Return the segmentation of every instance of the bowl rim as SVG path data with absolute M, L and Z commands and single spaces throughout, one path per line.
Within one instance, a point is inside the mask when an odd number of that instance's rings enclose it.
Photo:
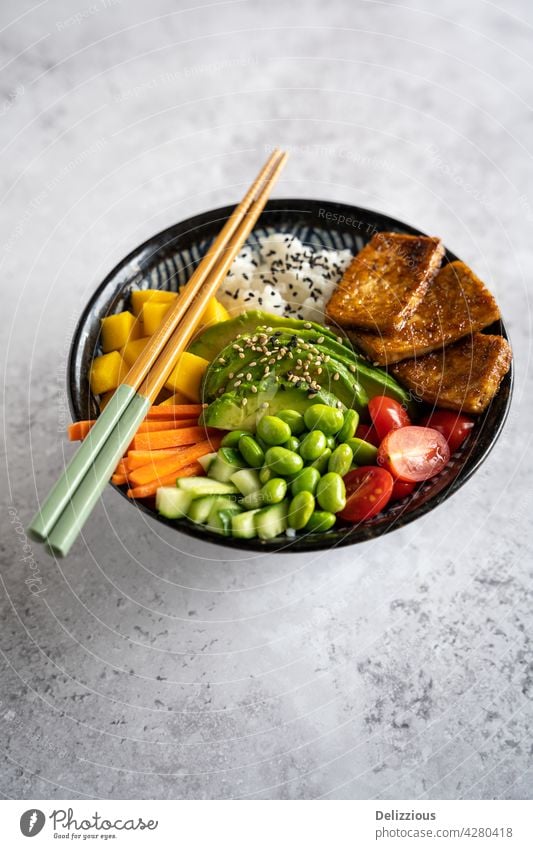
M 514 383 L 513 359 L 510 368 L 504 379 L 507 383 L 507 399 L 497 415 L 494 428 L 481 451 L 475 452 L 476 442 L 466 444 L 468 451 L 462 459 L 462 466 L 453 480 L 449 484 L 426 499 L 413 509 L 407 511 L 409 500 L 401 512 L 380 524 L 367 525 L 361 524 L 334 533 L 310 534 L 293 538 L 282 537 L 267 541 L 255 539 L 245 540 L 222 536 L 186 520 L 168 520 L 142 501 L 133 501 L 127 497 L 125 489 L 112 484 L 113 488 L 131 504 L 156 521 L 190 537 L 215 545 L 257 553 L 295 554 L 350 546 L 386 535 L 412 522 L 433 510 L 451 497 L 474 475 L 493 449 L 504 427 L 511 405 Z M 74 329 L 69 350 L 67 370 L 67 389 L 70 412 L 75 421 L 82 413 L 76 402 L 76 388 L 79 384 L 76 374 L 76 357 L 82 337 L 83 329 L 90 319 L 98 301 L 110 283 L 116 282 L 118 290 L 131 281 L 131 273 L 122 280 L 125 271 L 130 270 L 133 263 L 137 264 L 137 272 L 141 271 L 138 261 L 151 255 L 154 259 L 163 246 L 179 237 L 184 237 L 213 222 L 226 220 L 234 208 L 234 203 L 201 212 L 167 227 L 148 238 L 117 263 L 96 288 L 87 302 Z M 426 236 L 425 232 L 405 222 L 375 210 L 335 201 L 303 198 L 277 198 L 269 200 L 256 226 L 266 223 L 269 212 L 300 213 L 312 213 L 322 208 L 350 219 L 370 217 L 384 224 L 383 228 L 415 235 Z M 498 331 L 506 340 L 510 334 L 501 318 Z M 460 259 L 446 247 L 445 254 L 448 261 Z

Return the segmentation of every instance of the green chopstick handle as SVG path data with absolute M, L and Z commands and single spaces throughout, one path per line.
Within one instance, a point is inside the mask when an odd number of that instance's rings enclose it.
M 32 539 L 41 542 L 46 540 L 68 503 L 73 493 L 91 466 L 95 455 L 99 452 L 136 393 L 133 387 L 123 384 L 117 388 L 112 397 L 84 440 L 66 467 L 64 472 L 54 486 L 34 517 L 28 529 L 28 533 Z
M 57 522 L 47 537 L 46 544 L 50 553 L 60 557 L 66 556 L 106 486 L 118 463 L 126 451 L 141 422 L 145 417 L 150 406 L 150 400 L 138 394 L 130 402 L 115 428 L 92 463 L 85 476 L 71 497 Z

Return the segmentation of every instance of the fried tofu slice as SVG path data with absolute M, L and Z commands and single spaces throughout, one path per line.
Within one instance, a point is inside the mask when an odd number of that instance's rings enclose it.
M 494 298 L 482 282 L 467 265 L 458 260 L 443 267 L 429 286 L 427 293 L 417 309 L 400 330 L 385 334 L 368 333 L 354 331 L 349 333 L 350 338 L 376 365 L 388 365 L 408 358 L 417 357 L 443 347 L 490 325 L 500 317 L 499 308 Z
M 444 253 L 442 242 L 436 237 L 415 236 L 392 233 L 377 233 L 371 240 L 356 256 L 344 273 L 326 308 L 328 317 L 343 328 L 357 328 L 380 332 L 389 332 L 402 326 L 409 315 L 415 310 L 425 294 L 429 284 L 439 269 Z
M 481 413 L 487 408 L 497 391 L 503 378 L 510 368 L 512 353 L 508 343 L 502 336 L 474 333 L 473 335 L 454 344 L 416 359 L 407 360 L 391 367 L 392 374 L 407 388 L 424 401 L 442 408 L 477 414 Z

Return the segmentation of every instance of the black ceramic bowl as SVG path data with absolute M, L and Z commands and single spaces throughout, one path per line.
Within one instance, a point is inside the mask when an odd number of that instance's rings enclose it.
M 234 207 L 227 207 L 206 212 L 177 224 L 154 236 L 127 256 L 102 282 L 85 308 L 75 332 L 70 352 L 69 373 L 69 390 L 71 408 L 74 420 L 96 417 L 98 407 L 89 389 L 88 377 L 91 360 L 98 351 L 100 318 L 127 307 L 129 293 L 136 288 L 160 288 L 176 291 L 185 283 L 211 240 L 219 231 Z M 266 542 L 257 540 L 241 541 L 220 536 L 186 520 L 168 521 L 157 514 L 154 507 L 142 502 L 132 503 L 132 509 L 139 509 L 182 533 L 230 547 L 261 551 L 300 552 L 350 545 L 376 537 L 413 521 L 445 501 L 465 483 L 485 459 L 499 436 L 509 410 L 513 381 L 511 369 L 504 379 L 498 393 L 487 410 L 477 421 L 473 433 L 439 476 L 421 485 L 407 498 L 390 506 L 369 522 L 356 526 L 339 528 L 323 534 L 299 535 L 295 539 L 281 538 Z M 249 241 L 273 231 L 294 232 L 305 244 L 333 249 L 347 248 L 356 254 L 377 230 L 421 234 L 418 230 L 374 211 L 326 201 L 291 199 L 269 201 Z M 486 331 L 507 336 L 503 322 L 498 322 Z M 445 262 L 458 258 L 447 250 Z M 125 487 L 117 489 L 125 498 Z

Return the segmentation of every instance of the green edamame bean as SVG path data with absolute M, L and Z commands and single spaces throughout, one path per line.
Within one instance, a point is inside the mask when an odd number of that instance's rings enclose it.
M 261 493 L 264 504 L 275 504 L 283 501 L 287 491 L 287 482 L 282 478 L 272 478 L 261 488 Z
M 240 438 L 244 436 L 250 435 L 249 431 L 239 430 L 235 430 L 227 433 L 223 438 L 221 442 L 221 446 L 224 447 L 237 448 Z
M 338 474 L 342 477 L 348 472 L 351 466 L 353 458 L 353 454 L 352 450 L 348 444 L 342 443 L 333 451 L 328 463 L 328 472 L 333 472 Z
M 286 423 L 289 427 L 293 435 L 296 436 L 300 435 L 305 429 L 304 418 L 302 414 L 294 410 L 287 409 L 289 410 L 281 410 L 276 416 Z
M 359 413 L 351 408 L 344 413 L 344 422 L 342 427 L 337 435 L 337 441 L 340 443 L 344 443 L 353 438 L 359 423 Z
M 299 452 L 302 458 L 307 461 L 313 461 L 319 458 L 327 449 L 326 437 L 322 431 L 318 430 L 314 430 L 305 436 L 300 445 Z
M 320 478 L 320 473 L 316 468 L 309 466 L 303 469 L 294 479 L 291 483 L 291 492 L 294 497 L 301 492 L 306 491 L 314 495 Z
M 353 438 L 348 440 L 347 444 L 349 445 L 353 453 L 353 462 L 359 466 L 368 465 L 372 465 L 376 463 L 378 449 L 371 444 L 359 438 Z
M 314 404 L 310 407 L 308 407 L 304 414 L 304 420 L 306 425 L 309 430 L 314 430 L 318 429 L 328 436 L 336 434 L 341 428 L 344 422 L 344 417 L 342 411 L 336 408 L 323 404 Z
M 305 528 L 314 511 L 315 504 L 315 500 L 312 494 L 307 491 L 301 491 L 292 499 L 289 505 L 288 516 L 288 523 L 289 527 L 298 530 Z
M 332 453 L 330 448 L 326 448 L 322 455 L 316 460 L 311 463 L 310 467 L 316 468 L 321 475 L 327 472 L 329 460 Z
M 255 437 L 257 442 L 260 446 L 262 448 L 263 452 L 266 452 L 270 446 L 256 434 Z
M 282 445 L 288 440 L 291 435 L 291 431 L 289 425 L 277 416 L 264 415 L 259 421 L 257 425 L 257 435 L 266 443 L 270 446 L 275 446 Z
M 265 462 L 275 474 L 286 476 L 294 475 L 300 471 L 303 467 L 303 459 L 299 454 L 282 447 L 276 446 L 268 449 L 265 456 Z
M 283 446 L 289 450 L 297 452 L 299 449 L 300 444 L 300 440 L 295 436 L 291 436 Z
M 271 469 L 267 466 L 263 466 L 259 472 L 259 478 L 260 482 L 264 485 L 273 477 L 273 473 Z
M 247 464 L 252 468 L 260 468 L 264 462 L 264 452 L 256 440 L 250 435 L 245 435 L 240 438 L 238 444 L 239 451 Z
M 346 501 L 346 493 L 344 481 L 340 475 L 334 472 L 329 472 L 321 478 L 317 486 L 316 496 L 320 507 L 329 512 L 336 513 L 340 511 L 345 507 Z
M 336 516 L 332 513 L 325 511 L 315 511 L 310 517 L 306 526 L 306 530 L 312 533 L 323 532 L 330 530 L 335 524 L 336 520 Z
M 333 452 L 335 449 L 337 443 L 336 442 L 336 438 L 332 436 L 328 436 L 327 438 L 326 436 L 326 443 L 328 448 Z

